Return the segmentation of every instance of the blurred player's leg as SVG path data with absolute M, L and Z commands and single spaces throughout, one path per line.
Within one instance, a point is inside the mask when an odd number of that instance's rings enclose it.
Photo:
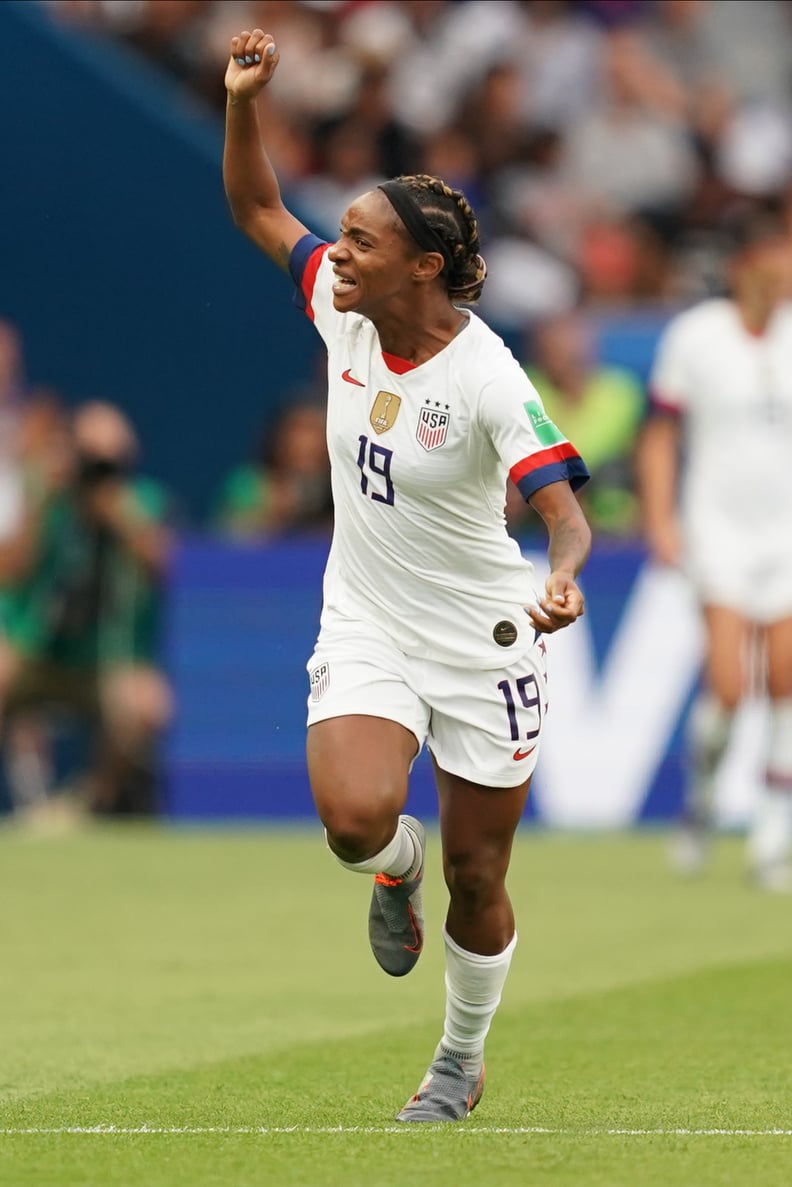
M 688 723 L 687 742 L 688 780 L 680 828 L 672 843 L 671 856 L 672 863 L 679 872 L 689 874 L 697 873 L 705 862 L 713 826 L 713 811 L 716 776 L 730 739 L 734 711 L 721 704 L 710 692 L 704 692 L 697 698 L 692 707 Z
M 681 873 L 697 873 L 704 863 L 712 833 L 715 786 L 719 768 L 729 744 L 734 714 L 748 687 L 749 653 L 752 630 L 747 620 L 727 607 L 709 606 L 704 609 L 706 636 L 705 688 L 692 707 L 688 725 L 688 778 L 680 830 L 672 843 L 671 861 Z
M 770 696 L 770 713 L 765 781 L 760 793 L 748 840 L 748 854 L 749 868 L 758 885 L 767 890 L 784 892 L 792 889 L 792 871 L 790 867 L 790 852 L 792 848 L 792 617 L 772 625 L 767 631 L 767 679 Z

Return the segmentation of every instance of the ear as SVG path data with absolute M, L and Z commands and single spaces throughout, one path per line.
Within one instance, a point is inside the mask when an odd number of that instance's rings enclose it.
M 441 273 L 445 264 L 444 256 L 439 252 L 424 252 L 417 259 L 413 271 L 412 277 L 415 282 L 425 284 L 434 281 Z

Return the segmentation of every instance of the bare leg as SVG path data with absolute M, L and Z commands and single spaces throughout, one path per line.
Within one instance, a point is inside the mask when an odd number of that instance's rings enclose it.
M 101 711 L 101 729 L 97 762 L 90 779 L 88 795 L 90 807 L 100 813 L 122 810 L 147 814 L 155 809 L 155 744 L 171 718 L 173 709 L 171 692 L 165 677 L 156 669 L 144 664 L 128 664 L 108 672 L 102 679 L 100 689 Z
M 749 621 L 729 608 L 718 606 L 706 606 L 703 611 L 706 639 L 704 685 L 692 708 L 688 724 L 688 773 L 681 834 L 674 841 L 671 856 L 675 867 L 682 873 L 691 874 L 699 871 L 705 859 L 707 846 L 712 827 L 714 791 L 717 774 L 730 740 L 734 712 L 746 693 L 749 685 L 751 650 L 754 630 Z
M 514 936 L 514 916 L 505 883 L 515 833 L 526 802 L 530 780 L 511 789 L 487 788 L 447 773 L 435 767 L 439 794 L 444 873 L 450 897 L 446 927 L 449 935 L 463 949 L 485 955 L 493 955 L 503 951 Z
M 786 618 L 766 628 L 767 691 L 769 695 L 769 725 L 765 772 L 748 839 L 748 856 L 752 874 L 763 889 L 788 891 L 792 885 L 789 857 L 792 846 L 792 618 Z
M 399 816 L 407 797 L 409 769 L 418 747 L 416 737 L 400 723 L 377 717 L 349 715 L 329 719 L 310 726 L 307 739 L 307 759 L 313 797 L 319 817 L 325 827 L 329 847 L 345 863 L 365 862 L 378 853 L 392 840 L 397 829 Z

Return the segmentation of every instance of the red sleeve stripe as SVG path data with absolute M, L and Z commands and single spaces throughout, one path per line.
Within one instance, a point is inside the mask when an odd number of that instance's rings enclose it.
M 520 479 L 540 467 L 578 457 L 577 449 L 569 442 L 564 442 L 545 449 L 522 460 L 511 467 L 509 474 L 512 481 L 517 485 Z
M 325 253 L 329 248 L 329 243 L 316 247 L 309 257 L 304 268 L 301 284 L 302 291 L 306 302 L 306 314 L 313 323 L 315 319 L 311 303 L 317 274 Z
M 649 391 L 648 411 L 650 415 L 657 415 L 678 418 L 683 414 L 678 405 L 664 399 L 660 394 L 655 391 Z

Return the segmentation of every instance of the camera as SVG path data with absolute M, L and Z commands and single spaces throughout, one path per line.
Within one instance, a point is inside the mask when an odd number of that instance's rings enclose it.
M 80 487 L 86 488 L 93 487 L 105 481 L 123 478 L 128 475 L 130 468 L 129 464 L 125 459 L 85 455 L 78 459 L 77 472 L 77 482 Z

